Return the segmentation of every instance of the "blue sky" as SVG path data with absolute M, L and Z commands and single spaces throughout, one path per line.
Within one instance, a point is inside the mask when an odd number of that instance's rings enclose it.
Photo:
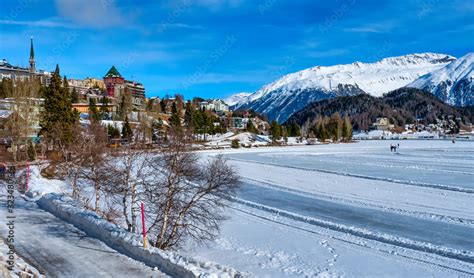
M 114 64 L 125 78 L 137 80 L 144 83 L 148 96 L 182 93 L 187 99 L 194 96 L 211 97 L 224 97 L 236 92 L 253 91 L 285 74 L 318 65 L 330 65 L 357 61 L 370 62 L 386 57 L 423 52 L 434 52 L 450 54 L 458 57 L 474 50 L 474 2 L 470 0 L 415 0 L 411 1 L 379 0 L 336 0 L 332 1 L 300 0 L 287 1 L 281 0 L 167 0 L 161 1 L 115 0 L 0 0 L 0 58 L 5 58 L 15 65 L 27 66 L 30 36 L 34 37 L 37 68 L 52 70 L 57 62 L 68 78 L 102 77 Z

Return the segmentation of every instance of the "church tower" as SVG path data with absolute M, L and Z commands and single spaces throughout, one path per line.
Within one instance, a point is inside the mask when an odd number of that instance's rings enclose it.
M 29 69 L 30 73 L 34 74 L 36 72 L 35 61 L 34 52 L 33 41 L 33 37 L 31 37 L 30 53 L 29 64 Z

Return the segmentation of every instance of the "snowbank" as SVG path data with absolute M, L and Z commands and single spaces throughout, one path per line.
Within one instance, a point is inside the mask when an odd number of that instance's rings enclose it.
M 35 165 L 30 167 L 30 172 L 28 186 L 28 191 L 26 195 L 31 198 L 39 197 L 44 194 L 51 193 L 59 193 L 66 192 L 67 183 L 64 181 L 56 179 L 49 179 L 45 178 L 41 175 L 39 167 Z M 23 171 L 23 175 L 25 174 Z
M 78 205 L 73 199 L 67 196 L 53 193 L 45 194 L 37 203 L 39 207 L 72 224 L 85 232 L 90 236 L 99 239 L 115 250 L 132 258 L 142 262 L 152 267 L 156 267 L 167 274 L 176 277 L 242 277 L 240 273 L 233 269 L 208 262 L 200 262 L 188 257 L 184 257 L 174 252 L 164 251 L 156 248 L 150 247 L 146 250 L 143 249 L 143 242 L 140 236 L 136 234 L 130 233 L 119 227 L 103 219 L 95 213 L 81 208 Z

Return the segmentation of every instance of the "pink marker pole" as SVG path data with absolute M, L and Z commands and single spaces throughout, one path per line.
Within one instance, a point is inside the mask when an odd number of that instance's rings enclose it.
M 144 208 L 144 204 L 145 203 L 141 202 L 141 211 L 142 227 L 143 241 L 144 249 L 147 249 L 147 241 L 146 228 L 145 219 Z
M 25 194 L 28 190 L 29 175 L 30 173 L 30 164 L 28 160 L 26 162 L 26 170 L 25 185 Z

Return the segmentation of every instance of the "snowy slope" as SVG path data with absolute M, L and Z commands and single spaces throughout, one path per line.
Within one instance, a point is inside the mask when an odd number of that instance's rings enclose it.
M 249 108 L 268 115 L 269 119 L 274 119 L 283 122 L 292 114 L 313 101 L 340 96 L 368 93 L 374 96 L 380 96 L 384 93 L 407 85 L 421 76 L 445 66 L 456 58 L 445 54 L 423 53 L 382 59 L 374 63 L 355 62 L 350 64 L 323 67 L 318 66 L 287 75 L 276 81 L 263 87 L 237 104 L 235 108 Z
M 439 98 L 452 105 L 461 106 L 474 105 L 474 87 L 473 83 L 474 71 L 474 53 L 469 53 L 464 56 L 452 62 L 444 67 L 422 76 L 407 86 L 428 90 L 430 91 Z
M 229 106 L 233 106 L 245 99 L 253 93 L 244 92 L 240 92 L 242 93 L 237 93 L 232 95 L 225 99 L 224 98 L 225 103 L 229 105 Z

